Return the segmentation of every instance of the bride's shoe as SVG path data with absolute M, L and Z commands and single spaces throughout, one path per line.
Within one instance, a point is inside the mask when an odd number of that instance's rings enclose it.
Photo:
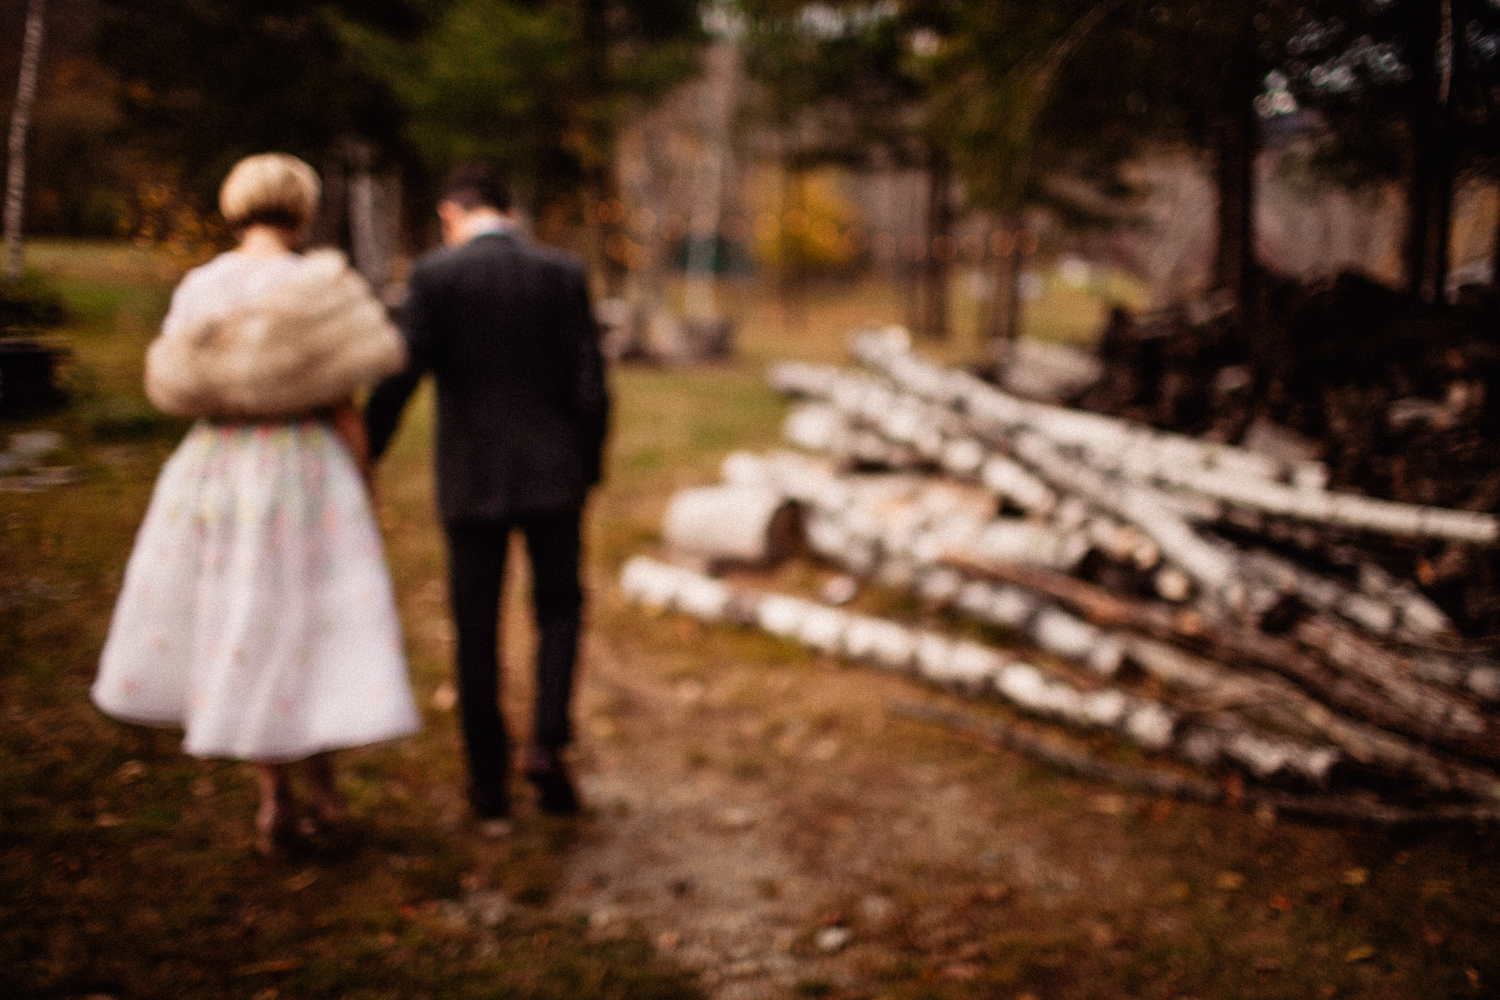
M 337 786 L 330 757 L 325 753 L 308 758 L 303 768 L 307 786 L 308 802 L 317 825 L 324 827 L 341 825 L 347 818 L 347 809 Z
M 269 798 L 263 798 L 255 820 L 256 837 L 255 842 L 256 850 L 264 857 L 271 858 L 281 854 L 295 831 L 295 819 L 291 801 L 287 795 L 277 795 Z

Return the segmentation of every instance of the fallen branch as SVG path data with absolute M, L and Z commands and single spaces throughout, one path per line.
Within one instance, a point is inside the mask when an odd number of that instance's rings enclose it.
M 652 608 L 681 610 L 705 621 L 731 621 L 750 625 L 832 655 L 870 661 L 890 669 L 911 670 L 924 679 L 975 693 L 992 692 L 1026 712 L 1078 726 L 1107 729 L 1149 750 L 1169 752 L 1202 768 L 1233 762 L 1261 779 L 1282 773 L 1322 785 L 1341 758 L 1338 750 L 1255 730 L 1233 716 L 1211 713 L 1189 718 L 1162 704 L 1112 687 L 1086 691 L 1046 675 L 1031 664 L 1009 658 L 998 650 L 784 595 L 762 594 L 637 556 L 624 567 L 621 584 L 628 597 Z
M 1145 793 L 1213 805 L 1240 804 L 1255 809 L 1270 807 L 1278 813 L 1309 819 L 1362 821 L 1384 826 L 1406 826 L 1495 821 L 1500 818 L 1500 807 L 1479 805 L 1445 805 L 1416 810 L 1361 798 L 1325 794 L 1305 795 L 1233 786 L 1192 775 L 1184 775 L 1159 769 L 1136 767 L 1103 760 L 1079 749 L 1063 746 L 998 721 L 935 706 L 898 702 L 890 706 L 891 713 L 910 720 L 940 725 L 978 737 L 993 746 L 1011 750 L 1077 776 Z
M 983 564 L 951 557 L 944 562 L 969 575 L 1010 583 L 1043 593 L 1086 617 L 1092 622 L 1139 632 L 1169 643 L 1187 645 L 1220 662 L 1242 662 L 1286 676 L 1333 705 L 1375 725 L 1482 760 L 1500 761 L 1500 745 L 1485 719 L 1483 733 L 1456 732 L 1392 702 L 1359 679 L 1335 670 L 1309 656 L 1296 642 L 1228 622 L 1210 620 L 1193 611 L 1168 608 L 1124 597 L 1061 574 L 1014 564 Z

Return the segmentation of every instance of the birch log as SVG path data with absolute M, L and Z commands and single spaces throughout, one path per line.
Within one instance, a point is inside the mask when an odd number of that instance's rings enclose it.
M 1226 784 L 1198 776 L 1127 765 L 1101 759 L 1077 748 L 1067 747 L 992 719 L 929 705 L 898 703 L 891 709 L 899 716 L 973 733 L 989 743 L 1009 749 L 1081 777 L 1104 782 L 1152 795 L 1164 795 L 1209 804 L 1239 803 L 1257 809 L 1264 807 L 1285 815 L 1326 820 L 1355 820 L 1389 826 L 1410 826 L 1500 820 L 1500 807 L 1460 804 L 1409 809 L 1350 795 L 1302 794 L 1251 788 L 1232 794 Z
M 1047 595 L 1096 623 L 1140 632 L 1167 643 L 1190 645 L 1216 661 L 1248 664 L 1286 676 L 1335 707 L 1382 728 L 1482 760 L 1500 762 L 1500 741 L 1489 718 L 1482 718 L 1482 732 L 1449 729 L 1430 717 L 1396 704 L 1361 679 L 1347 675 L 1308 655 L 1296 642 L 1226 622 L 1214 622 L 1193 611 L 1173 609 L 1123 597 L 1063 575 L 1020 565 L 982 564 L 952 558 L 948 562 L 965 573 L 1018 585 Z
M 1223 714 L 1187 719 L 1166 705 L 1111 687 L 1085 691 L 985 646 L 784 595 L 759 593 L 639 556 L 631 559 L 622 572 L 622 588 L 630 599 L 660 610 L 677 610 L 710 622 L 733 621 L 750 625 L 824 653 L 911 672 L 928 681 L 974 693 L 994 693 L 1024 712 L 1082 727 L 1107 729 L 1149 750 L 1168 752 L 1203 768 L 1232 763 L 1261 778 L 1287 774 L 1321 785 L 1341 758 L 1338 750 L 1259 731 Z
M 1317 463 L 1286 463 L 1257 453 L 1154 430 L 1101 415 L 1020 400 L 966 373 L 949 370 L 913 355 L 903 330 L 856 335 L 851 347 L 861 361 L 923 399 L 962 409 L 979 433 L 1002 438 L 1024 429 L 1040 434 L 1054 444 L 1082 448 L 1091 465 L 1141 481 L 1187 489 L 1213 499 L 1264 514 L 1413 539 L 1438 539 L 1490 546 L 1500 542 L 1500 518 L 1490 514 L 1415 505 L 1323 490 L 1327 470 Z
M 795 507 L 783 494 L 765 487 L 721 485 L 682 490 L 673 496 L 664 517 L 663 536 L 669 547 L 679 554 L 711 561 L 728 561 L 750 564 L 774 564 L 793 554 L 798 546 L 800 533 Z
M 1101 628 L 1077 617 L 1025 588 L 966 577 L 955 571 L 928 566 L 918 572 L 913 585 L 920 596 L 932 602 L 950 605 L 981 621 L 1015 631 L 1046 652 L 1075 662 L 1102 676 L 1112 677 L 1127 660 L 1171 687 L 1195 696 L 1200 709 L 1235 709 L 1260 718 L 1274 726 L 1330 742 L 1361 764 L 1442 792 L 1460 791 L 1475 796 L 1500 800 L 1500 778 L 1481 769 L 1439 756 L 1408 740 L 1340 716 L 1276 674 L 1234 672 L 1172 646 L 1117 628 Z M 840 550 L 820 553 L 836 560 Z
M 1158 595 L 1171 600 L 1184 601 L 1192 592 L 1182 573 L 1196 583 L 1202 594 L 1235 617 L 1254 620 L 1292 595 L 1315 608 L 1335 613 L 1376 635 L 1428 642 L 1445 641 L 1452 627 L 1443 614 L 1408 586 L 1404 588 L 1372 568 L 1364 570 L 1359 588 L 1313 572 L 1263 550 L 1240 550 L 1223 542 L 1210 541 L 1193 530 L 1186 511 L 1165 499 L 1162 492 L 1141 484 L 1125 483 L 1067 455 L 1042 436 L 1025 430 L 1011 436 L 1013 452 L 1041 473 L 1045 483 L 1125 520 L 1125 524 L 1098 519 L 1095 527 L 1110 523 L 1112 537 L 1125 540 L 1138 527 L 1151 546 L 1136 550 L 1146 555 L 1133 561 L 1148 569 L 1163 549 L 1172 564 L 1156 576 Z M 1435 649 L 1426 656 L 1409 658 L 1407 672 L 1419 680 L 1453 686 L 1492 700 L 1500 693 L 1500 668 L 1477 658 L 1456 658 Z M 837 372 L 802 366 L 780 381 L 801 386 L 805 395 L 821 390 L 842 398 L 852 411 L 877 424 L 892 407 L 881 397 L 869 405 L 858 402 L 876 393 L 862 380 L 847 381 Z M 1112 542 L 1096 531 L 1095 548 L 1121 560 L 1128 542 Z M 1345 668 L 1363 671 L 1366 658 L 1356 657 L 1335 661 Z M 1414 688 L 1401 681 L 1398 697 L 1413 705 Z M 1348 643 L 1331 647 L 1318 643 L 1320 652 L 1343 652 Z M 821 420 L 837 426 L 838 416 L 824 409 Z M 1205 610 L 1216 617 L 1220 612 L 1211 603 Z M 1463 720 L 1464 709 L 1453 708 L 1456 719 Z M 1048 500 L 1055 496 L 1046 485 Z M 819 443 L 808 437 L 802 443 Z

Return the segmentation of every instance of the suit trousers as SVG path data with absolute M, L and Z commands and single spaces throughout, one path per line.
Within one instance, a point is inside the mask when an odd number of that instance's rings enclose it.
M 499 704 L 499 661 L 497 655 L 500 609 L 509 539 L 514 528 L 524 534 L 533 580 L 532 602 L 539 638 L 536 666 L 533 742 L 541 748 L 559 749 L 570 740 L 569 710 L 581 619 L 582 593 L 579 578 L 581 507 L 498 520 L 446 522 L 450 597 L 457 633 L 457 665 L 460 713 L 472 786 L 483 790 L 503 789 L 508 776 L 510 743 Z

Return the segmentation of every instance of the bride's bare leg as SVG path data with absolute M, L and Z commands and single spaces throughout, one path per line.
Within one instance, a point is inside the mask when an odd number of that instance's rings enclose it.
M 279 763 L 255 762 L 255 770 L 260 796 L 260 804 L 255 823 L 256 833 L 256 848 L 262 855 L 271 856 L 275 854 L 289 831 L 293 820 L 287 778 L 287 765 Z
M 333 768 L 333 752 L 325 751 L 311 756 L 302 763 L 308 789 L 309 802 L 318 821 L 326 825 L 341 823 L 346 817 L 345 804 L 338 790 Z

